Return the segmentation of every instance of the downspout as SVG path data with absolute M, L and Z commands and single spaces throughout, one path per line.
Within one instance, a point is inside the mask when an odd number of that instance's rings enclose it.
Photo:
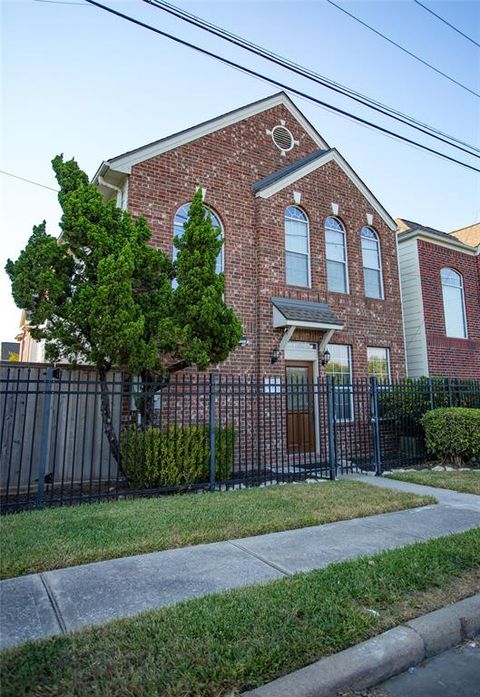
M 98 181 L 99 185 L 106 187 L 117 192 L 117 196 L 120 195 L 120 200 L 121 202 L 123 197 L 123 193 L 122 189 L 114 185 L 109 183 L 100 175 L 98 178 Z

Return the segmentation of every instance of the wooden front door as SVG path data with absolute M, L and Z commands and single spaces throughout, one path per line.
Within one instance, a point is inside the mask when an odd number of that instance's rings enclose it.
M 287 444 L 289 452 L 310 452 L 315 450 L 314 406 L 313 395 L 313 366 L 312 362 L 286 361 L 287 402 Z

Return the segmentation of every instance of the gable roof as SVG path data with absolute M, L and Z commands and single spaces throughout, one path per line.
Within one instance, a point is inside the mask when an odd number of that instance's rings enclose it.
M 391 230 L 396 231 L 398 226 L 395 221 L 335 147 L 329 149 L 320 149 L 253 184 L 252 188 L 257 197 L 268 198 L 329 162 L 334 161 L 370 203 L 372 207 L 384 221 Z
M 109 169 L 126 174 L 130 174 L 132 166 L 141 162 L 198 139 L 223 128 L 280 105 L 284 106 L 301 125 L 319 148 L 328 148 L 328 145 L 318 132 L 297 107 L 285 92 L 280 92 L 254 102 L 148 144 L 114 157 L 102 163 L 93 178 L 93 183 L 97 183 L 98 177 L 104 174 Z

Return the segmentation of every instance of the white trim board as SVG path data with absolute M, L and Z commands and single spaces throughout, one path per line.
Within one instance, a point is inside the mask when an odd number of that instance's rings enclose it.
M 275 194 L 329 162 L 334 161 L 342 170 L 367 200 L 377 213 L 392 231 L 396 231 L 398 228 L 397 224 L 343 157 L 336 149 L 331 149 L 322 156 L 278 180 L 258 192 L 255 196 L 266 199 Z
M 240 108 L 218 117 L 189 128 L 111 159 L 105 163 L 113 170 L 130 175 L 133 166 L 139 163 L 191 142 L 229 126 L 280 105 L 284 106 L 300 124 L 320 149 L 329 148 L 327 144 L 284 91 L 271 96 Z

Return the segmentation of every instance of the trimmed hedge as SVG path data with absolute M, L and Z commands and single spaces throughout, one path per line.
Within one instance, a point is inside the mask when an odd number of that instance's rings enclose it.
M 188 486 L 209 481 L 210 455 L 210 429 L 208 425 L 178 427 L 172 426 L 166 429 L 151 426 L 144 429 L 131 428 L 122 432 L 122 457 L 125 471 L 132 488 L 156 488 L 168 486 Z M 225 480 L 231 476 L 235 435 L 233 427 L 223 428 L 218 426 L 215 430 L 215 460 L 217 480 Z
M 425 432 L 427 449 L 434 454 L 445 463 L 452 463 L 458 466 L 464 463 L 479 462 L 480 458 L 480 409 L 453 407 L 449 408 L 440 408 L 427 412 L 421 419 Z

